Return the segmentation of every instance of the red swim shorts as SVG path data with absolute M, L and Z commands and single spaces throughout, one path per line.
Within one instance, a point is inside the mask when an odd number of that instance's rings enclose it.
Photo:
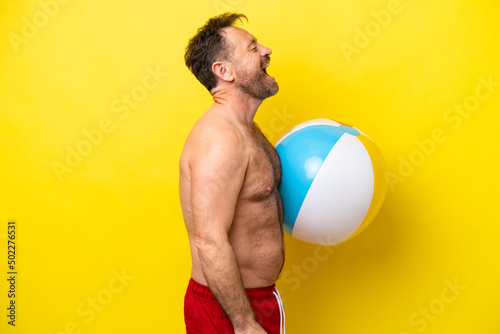
M 188 287 L 185 295 L 184 310 L 186 329 L 186 334 L 234 334 L 234 328 L 217 301 L 207 286 L 202 285 L 190 279 Z M 285 333 L 285 316 L 281 299 L 277 289 L 274 284 L 263 288 L 245 289 L 256 315 L 256 319 L 268 334 L 278 334 Z

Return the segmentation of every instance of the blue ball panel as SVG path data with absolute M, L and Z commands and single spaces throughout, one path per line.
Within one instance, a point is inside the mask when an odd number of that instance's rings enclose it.
M 346 132 L 350 134 L 355 136 L 359 136 L 360 134 L 360 132 L 354 128 L 350 126 L 344 125 L 340 125 L 340 128 L 344 130 Z
M 279 189 L 285 210 L 283 219 L 285 231 L 291 235 L 299 211 L 313 181 L 319 169 L 335 144 L 345 132 L 345 130 L 335 126 L 327 125 L 312 125 L 293 132 L 280 142 L 276 149 L 281 161 L 282 169 L 282 179 Z

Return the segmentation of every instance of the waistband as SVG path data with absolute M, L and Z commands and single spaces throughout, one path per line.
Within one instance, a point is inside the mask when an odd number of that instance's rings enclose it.
M 246 293 L 250 300 L 257 300 L 271 298 L 275 298 L 273 294 L 275 290 L 275 283 L 267 287 L 245 289 Z M 208 287 L 201 284 L 197 282 L 190 278 L 188 289 L 190 291 L 198 296 L 211 301 L 217 301 Z

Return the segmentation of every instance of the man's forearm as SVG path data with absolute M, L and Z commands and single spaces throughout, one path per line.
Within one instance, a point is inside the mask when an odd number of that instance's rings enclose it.
M 240 272 L 234 252 L 230 244 L 227 242 L 218 247 L 214 244 L 209 245 L 205 244 L 198 248 L 202 270 L 207 281 L 210 289 L 233 325 L 235 329 L 244 327 L 248 324 L 256 323 L 254 313 L 243 286 Z

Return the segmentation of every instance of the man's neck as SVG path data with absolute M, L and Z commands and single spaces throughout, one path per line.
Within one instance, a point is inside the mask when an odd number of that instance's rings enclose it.
M 239 90 L 219 89 L 212 94 L 215 105 L 231 113 L 236 119 L 240 123 L 246 126 L 253 126 L 254 118 L 258 108 L 263 101 L 263 100 L 253 98 Z

